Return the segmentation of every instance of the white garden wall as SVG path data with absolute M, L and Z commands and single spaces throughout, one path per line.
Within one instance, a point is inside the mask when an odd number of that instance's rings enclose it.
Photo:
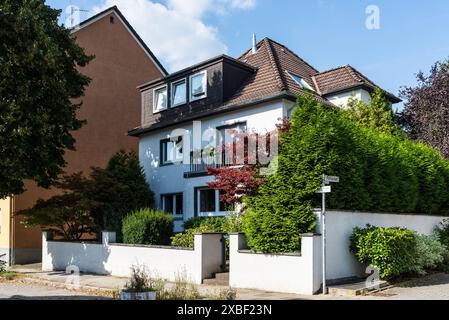
M 216 272 L 220 271 L 222 261 L 221 250 L 216 250 L 221 247 L 222 234 L 209 234 L 195 235 L 194 250 L 165 247 L 134 246 L 115 244 L 115 233 L 103 233 L 103 243 L 78 243 L 54 241 L 49 241 L 47 232 L 43 234 L 42 263 L 42 271 L 65 271 L 68 266 L 76 266 L 80 272 L 126 277 L 130 276 L 130 268 L 134 265 L 144 265 L 153 276 L 172 281 L 179 275 L 184 276 L 192 283 L 201 284 L 203 279 L 209 278 Z
M 247 288 L 271 291 L 302 294 L 315 294 L 319 289 L 321 284 L 320 277 L 320 269 L 315 267 L 321 265 L 321 257 L 320 253 L 321 237 L 313 235 L 303 235 L 302 240 L 302 247 L 301 254 L 285 254 L 281 255 L 267 254 L 260 254 L 247 251 L 246 240 L 244 234 L 232 234 L 230 237 L 230 286 L 234 288 Z
M 345 211 L 329 211 L 326 216 L 327 240 L 327 279 L 339 279 L 357 276 L 364 276 L 365 274 L 363 269 L 349 250 L 350 243 L 349 239 L 355 227 L 364 227 L 368 224 L 379 227 L 400 227 L 413 230 L 420 234 L 430 235 L 438 224 L 446 218 L 444 217 L 421 215 L 389 214 L 351 212 Z

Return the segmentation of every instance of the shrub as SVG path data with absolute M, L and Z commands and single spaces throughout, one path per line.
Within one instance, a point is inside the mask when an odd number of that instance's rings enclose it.
M 194 234 L 197 233 L 218 232 L 225 233 L 240 232 L 242 229 L 242 219 L 240 215 L 235 214 L 231 214 L 224 217 L 197 217 L 190 219 L 185 222 L 184 227 L 191 227 L 187 229 L 183 233 L 179 233 L 172 237 L 172 245 L 177 247 L 194 248 Z M 227 245 L 228 247 L 228 240 Z
M 416 236 L 416 254 L 412 265 L 410 269 L 411 272 L 416 274 L 423 275 L 427 274 L 427 271 L 436 270 L 440 268 L 447 257 L 448 251 L 444 245 L 439 241 L 438 236 L 434 234 L 430 236 L 424 235 L 420 235 Z
M 194 233 L 197 232 L 193 229 L 188 229 L 184 231 L 186 232 L 175 234 L 171 239 L 171 245 L 174 246 L 184 248 L 194 248 Z
M 440 242 L 449 250 L 449 219 L 447 219 L 442 222 L 439 225 L 435 230 L 435 232 L 438 237 Z
M 355 255 L 359 262 L 370 265 L 377 268 L 382 278 L 389 278 L 409 272 L 413 267 L 416 256 L 416 240 L 414 232 L 406 229 L 394 228 L 380 228 L 368 225 L 366 228 L 355 228 L 353 233 L 350 239 L 351 243 L 350 249 Z
M 154 245 L 170 245 L 170 238 L 173 233 L 173 220 L 172 216 L 164 212 L 148 209 L 143 209 L 134 212 L 127 216 L 123 221 L 123 228 L 122 230 L 124 243 L 131 244 Z
M 211 229 L 210 232 L 212 232 L 216 230 L 221 230 L 224 221 L 224 217 L 194 217 L 184 222 L 184 229 L 195 229 L 202 226 L 207 226 Z

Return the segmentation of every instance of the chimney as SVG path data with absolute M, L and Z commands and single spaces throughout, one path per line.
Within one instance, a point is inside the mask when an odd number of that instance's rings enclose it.
M 257 50 L 257 47 L 256 34 L 253 34 L 252 43 L 252 53 L 255 54 L 256 54 Z

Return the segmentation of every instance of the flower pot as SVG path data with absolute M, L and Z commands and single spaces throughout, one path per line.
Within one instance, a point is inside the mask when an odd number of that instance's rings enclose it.
M 152 291 L 146 292 L 128 292 L 122 291 L 120 296 L 121 300 L 145 300 L 147 301 L 152 300 L 156 300 L 156 292 Z

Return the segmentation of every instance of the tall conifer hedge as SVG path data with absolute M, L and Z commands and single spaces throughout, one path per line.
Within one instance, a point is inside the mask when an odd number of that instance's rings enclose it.
M 293 113 L 291 128 L 280 136 L 281 141 L 277 173 L 266 178 L 266 182 L 254 196 L 245 199 L 248 210 L 244 218 L 244 231 L 248 238 L 248 244 L 253 250 L 272 253 L 289 252 L 298 250 L 300 242 L 300 233 L 312 232 L 316 226 L 315 217 L 311 210 L 314 206 L 319 206 L 319 198 L 314 192 L 320 188 L 323 174 L 340 176 L 340 183 L 332 186 L 332 193 L 328 198 L 328 206 L 332 209 L 354 210 L 377 212 L 433 214 L 449 215 L 449 162 L 444 159 L 439 152 L 426 145 L 411 141 L 400 135 L 394 135 L 367 128 L 353 120 L 344 109 L 324 107 L 311 97 L 298 97 L 298 105 Z

